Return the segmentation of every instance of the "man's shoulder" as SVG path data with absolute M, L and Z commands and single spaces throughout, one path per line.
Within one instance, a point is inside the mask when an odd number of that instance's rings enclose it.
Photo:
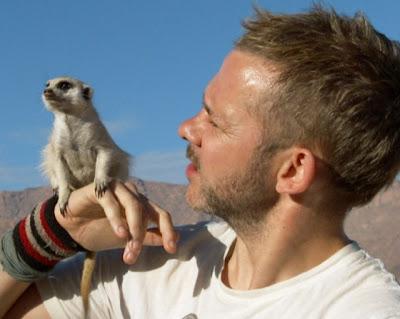
M 346 294 L 343 298 L 339 298 L 337 302 L 332 308 L 327 318 L 341 318 L 344 313 L 348 318 L 359 319 L 370 318 L 383 319 L 396 318 L 400 319 L 400 288 L 394 284 L 388 285 L 382 284 L 375 287 L 371 286 Z
M 358 251 L 355 247 L 353 252 L 347 256 L 347 262 L 342 265 L 344 269 L 338 277 L 342 277 L 342 283 L 336 292 L 339 294 L 330 308 L 331 315 L 327 318 L 339 318 L 341 313 L 350 318 L 400 318 L 400 286 L 393 275 L 385 269 L 384 265 L 379 259 L 371 257 L 366 251 L 358 247 Z

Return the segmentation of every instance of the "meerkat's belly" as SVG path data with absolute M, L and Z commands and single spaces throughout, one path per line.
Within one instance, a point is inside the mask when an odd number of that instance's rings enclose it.
M 94 150 L 90 149 L 80 149 L 78 150 L 73 150 L 69 152 L 64 153 L 63 157 L 69 169 L 69 173 L 72 177 L 70 183 L 73 188 L 79 188 L 88 184 L 94 181 L 96 161 L 96 154 Z

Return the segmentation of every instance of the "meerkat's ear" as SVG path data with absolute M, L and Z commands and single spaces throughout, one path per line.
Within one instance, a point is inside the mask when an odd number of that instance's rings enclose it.
M 84 99 L 89 100 L 91 100 L 94 92 L 92 88 L 88 86 L 84 86 L 83 89 L 82 93 L 84 98 Z

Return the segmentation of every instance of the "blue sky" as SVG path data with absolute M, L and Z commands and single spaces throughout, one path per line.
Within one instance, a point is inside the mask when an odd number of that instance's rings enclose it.
M 1 0 L 0 5 L 0 99 L 1 103 L 0 130 L 0 190 L 16 190 L 48 184 L 37 169 L 40 162 L 40 150 L 46 145 L 52 124 L 52 114 L 44 109 L 40 96 L 45 82 L 50 78 L 62 75 L 68 75 L 79 78 L 93 87 L 95 91 L 94 102 L 103 120 L 118 144 L 137 158 L 132 174 L 148 180 L 185 183 L 184 169 L 187 163 L 184 155 L 186 144 L 177 137 L 178 123 L 199 111 L 203 89 L 216 71 L 235 40 L 241 33 L 240 21 L 251 14 L 253 2 L 274 12 L 296 12 L 304 10 L 311 5 L 311 1 L 267 0 L 251 1 L 243 0 L 161 1 L 95 0 L 75 1 L 37 0 L 33 1 L 11 0 Z M 351 14 L 358 10 L 365 12 L 377 29 L 395 39 L 400 39 L 398 24 L 400 1 L 337 0 L 325 2 L 332 5 L 340 12 Z

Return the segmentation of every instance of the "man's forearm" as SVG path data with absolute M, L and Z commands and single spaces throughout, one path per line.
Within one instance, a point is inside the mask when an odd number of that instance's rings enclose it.
M 133 264 L 139 254 L 142 243 L 146 245 L 162 245 L 167 252 L 176 253 L 176 243 L 179 237 L 174 230 L 170 214 L 146 199 L 142 202 L 133 184 L 116 182 L 112 193 L 108 190 L 99 201 L 95 195 L 93 183 L 72 193 L 68 203 L 69 211 L 69 218 L 62 217 L 59 208 L 55 206 L 54 198 L 44 202 L 37 206 L 32 213 L 18 223 L 14 229 L 6 233 L 0 240 L 0 260 L 5 270 L 0 272 L 0 318 L 9 311 L 23 306 L 32 318 L 47 318 L 48 314 L 43 305 L 38 292 L 34 284 L 29 288 L 30 282 L 34 282 L 47 274 L 57 261 L 73 254 L 83 249 L 81 245 L 90 251 L 96 251 L 125 246 L 124 261 L 128 264 Z M 127 235 L 116 232 L 117 226 L 125 223 L 132 232 L 129 236 L 140 239 L 140 244 L 133 248 Z M 147 229 L 147 221 L 158 223 L 158 229 Z M 13 317 L 22 317 L 18 315 Z
M 24 291 L 28 288 L 31 283 L 19 281 L 12 277 L 6 272 L 0 269 L 0 318 L 2 318 L 5 314 L 17 300 Z
M 27 290 L 31 283 L 45 276 L 59 260 L 72 255 L 76 253 L 78 245 L 69 237 L 68 233 L 57 224 L 54 215 L 54 207 L 58 199 L 53 197 L 36 206 L 32 213 L 18 222 L 12 230 L 6 232 L 0 239 L 0 261 L 2 268 L 0 271 L 0 318 L 13 308 L 11 317 L 16 314 L 19 319 L 21 313 L 27 314 L 38 305 L 32 304 L 33 308 L 26 307 L 31 300 L 25 300 L 18 302 L 19 297 L 25 292 L 29 293 L 30 289 Z

